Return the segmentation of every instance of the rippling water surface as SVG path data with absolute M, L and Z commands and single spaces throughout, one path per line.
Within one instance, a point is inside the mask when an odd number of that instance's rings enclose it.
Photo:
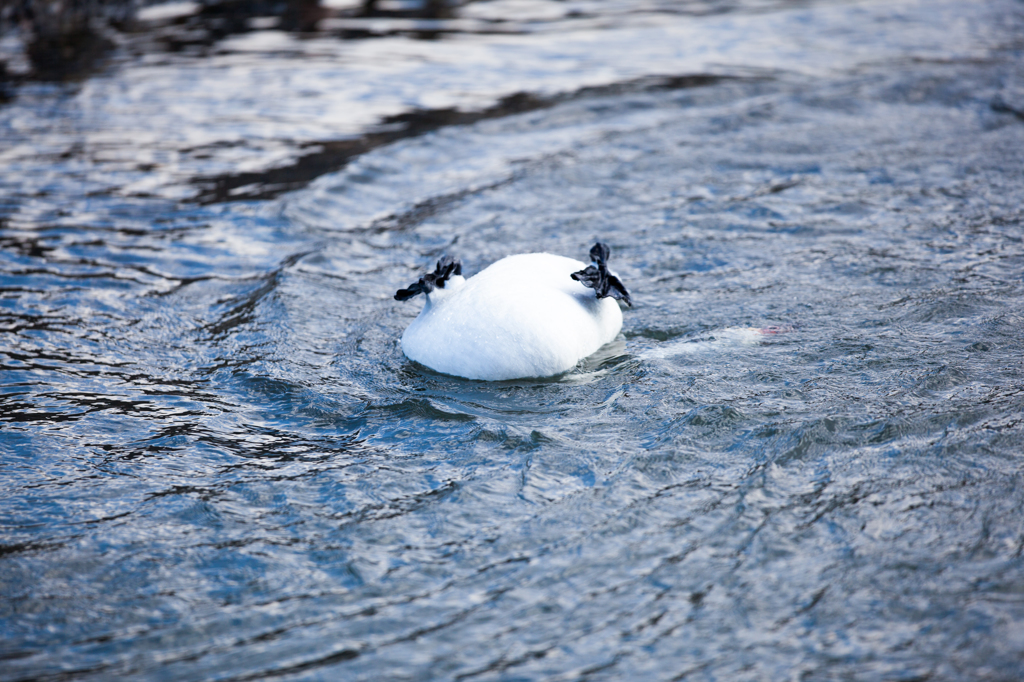
M 466 5 L 421 41 L 415 20 L 325 19 L 318 33 L 254 30 L 171 52 L 154 43 L 162 24 L 126 36 L 101 72 L 73 83 L 21 82 L 0 110 L 0 351 L 3 359 L 0 446 L 0 679 L 423 679 L 876 680 L 1019 679 L 1024 652 L 1024 171 L 1024 5 L 1013 0 L 834 3 L 574 3 L 494 1 Z M 406 361 L 397 341 L 421 305 L 391 298 L 444 252 L 460 256 L 469 274 L 512 252 L 547 251 L 580 258 L 599 237 L 635 298 L 618 341 L 556 379 L 485 383 L 440 376 Z M 750 326 L 774 331 L 751 342 Z

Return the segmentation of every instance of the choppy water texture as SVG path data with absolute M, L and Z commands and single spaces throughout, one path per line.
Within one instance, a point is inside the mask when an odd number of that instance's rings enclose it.
M 160 47 L 153 28 L 126 36 L 100 72 L 73 83 L 20 82 L 0 110 L 2 431 L 0 435 L 0 679 L 538 680 L 1020 679 L 1024 657 L 1024 285 L 1024 5 L 1016 0 L 846 3 L 613 4 L 539 2 L 470 3 L 423 41 L 407 25 L 334 18 L 314 35 L 259 29 L 171 52 Z M 545 251 L 581 258 L 598 236 L 613 247 L 613 264 L 635 295 L 620 341 L 555 380 L 484 383 L 439 376 L 406 361 L 397 340 L 420 306 L 391 299 L 443 252 L 460 256 L 470 274 L 509 252 Z M 777 327 L 779 332 L 746 344 L 745 327 Z

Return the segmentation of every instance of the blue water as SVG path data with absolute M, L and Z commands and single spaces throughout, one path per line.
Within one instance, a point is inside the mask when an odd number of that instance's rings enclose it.
M 518 16 L 505 33 L 452 23 L 432 41 L 382 24 L 365 37 L 256 30 L 200 49 L 168 53 L 148 43 L 161 23 L 131 34 L 101 71 L 74 83 L 21 82 L 0 112 L 0 389 L 0 679 L 576 680 L 1019 680 L 1024 658 L 1024 39 L 1024 5 L 1014 0 L 907 2 L 587 5 L 570 15 L 561 2 L 465 4 L 452 22 Z M 421 305 L 391 298 L 445 252 L 461 257 L 468 275 L 509 253 L 545 251 L 581 258 L 599 237 L 634 297 L 619 340 L 556 379 L 485 383 L 440 376 L 405 360 L 397 341 Z M 384 117 L 450 108 L 488 114 L 378 140 Z M 361 152 L 284 186 L 274 173 L 340 141 L 362 140 Z M 497 104 L 520 91 L 540 98 L 518 114 Z

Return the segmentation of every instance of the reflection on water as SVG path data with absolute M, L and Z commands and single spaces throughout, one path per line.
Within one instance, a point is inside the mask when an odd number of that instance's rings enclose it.
M 276 9 L 215 33 L 213 4 L 147 8 L 88 78 L 43 83 L 12 61 L 8 102 L 0 108 L 0 468 L 0 679 L 50 679 L 1016 679 L 1024 586 L 1021 465 L 1022 361 L 1022 8 L 1017 2 L 782 3 L 474 2 L 433 20 L 412 15 L 420 7 L 381 1 L 373 8 L 323 4 L 314 28 L 293 28 Z M 560 378 L 489 383 L 453 379 L 411 364 L 397 342 L 417 311 L 390 296 L 442 253 L 458 254 L 469 275 L 508 253 L 543 250 L 580 258 L 596 237 L 608 242 L 636 303 L 624 313 L 623 337 Z

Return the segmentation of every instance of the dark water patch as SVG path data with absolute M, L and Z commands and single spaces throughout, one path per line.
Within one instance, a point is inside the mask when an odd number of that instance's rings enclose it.
M 370 133 L 352 140 L 328 141 L 309 144 L 317 150 L 302 156 L 291 166 L 255 173 L 238 174 L 220 178 L 195 180 L 203 190 L 196 199 L 205 203 L 238 200 L 271 198 L 305 185 L 318 176 L 341 169 L 352 159 L 373 149 L 396 141 L 403 138 L 421 135 L 444 126 L 466 124 L 487 118 L 536 109 L 549 104 L 527 93 L 519 93 L 505 98 L 497 105 L 481 112 L 463 112 L 453 108 L 431 111 L 419 111 L 387 117 L 381 123 L 382 132 Z
M 709 86 L 727 77 L 705 74 L 677 76 L 654 76 L 607 86 L 582 88 L 576 92 L 544 97 L 524 92 L 505 96 L 496 104 L 480 111 L 465 111 L 454 108 L 413 111 L 386 117 L 380 121 L 377 132 L 371 132 L 354 139 L 309 143 L 305 146 L 316 150 L 300 156 L 292 165 L 253 173 L 234 174 L 215 178 L 199 178 L 194 181 L 201 190 L 196 200 L 202 203 L 272 198 L 304 186 L 317 177 L 342 169 L 353 159 L 374 149 L 406 138 L 420 136 L 443 127 L 472 124 L 481 121 L 552 107 L 562 102 L 578 98 L 596 97 L 633 92 L 673 90 Z
M 103 66 L 103 61 L 114 47 L 114 43 L 107 37 L 85 28 L 57 35 L 39 35 L 28 44 L 26 51 L 33 68 L 32 75 L 35 79 L 46 81 L 59 81 L 78 80 L 92 75 Z
M 993 111 L 1000 113 L 1004 113 L 1011 114 L 1020 120 L 1024 122 L 1024 109 L 1019 109 L 1009 104 L 998 95 L 997 98 L 992 101 L 990 105 Z
M 424 400 L 410 400 L 394 405 L 386 405 L 376 406 L 372 409 L 387 412 L 393 412 L 399 417 L 410 417 L 410 416 L 435 420 L 464 422 L 473 421 L 473 417 L 469 415 L 448 412 L 437 408 Z

